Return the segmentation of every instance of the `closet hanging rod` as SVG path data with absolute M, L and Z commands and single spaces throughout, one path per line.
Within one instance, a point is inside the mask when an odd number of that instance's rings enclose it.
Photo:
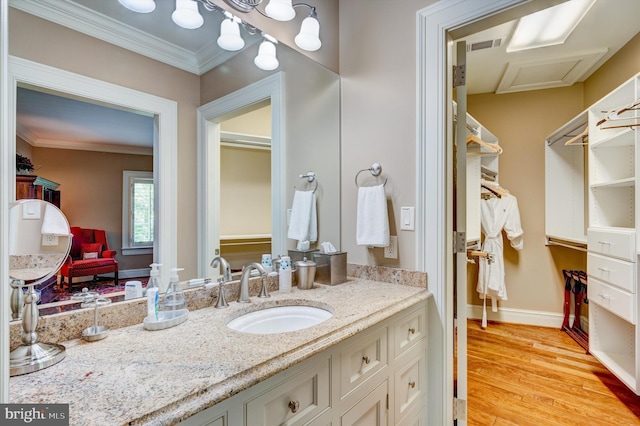
M 564 145 L 566 146 L 575 145 L 585 145 L 589 144 L 587 143 L 589 131 L 588 124 L 583 131 L 578 134 L 573 136 L 568 140 L 566 141 Z M 579 140 L 582 142 L 577 144 L 575 142 Z M 569 137 L 571 135 L 565 135 L 565 137 Z
M 359 171 L 358 172 L 355 177 L 355 181 L 356 187 L 359 187 L 358 182 L 358 177 L 361 173 L 365 171 L 369 171 L 372 175 L 372 176 L 377 177 L 381 174 L 382 170 L 382 166 L 378 163 L 373 163 L 369 168 L 363 169 Z M 388 179 L 386 177 L 383 185 L 386 185 Z

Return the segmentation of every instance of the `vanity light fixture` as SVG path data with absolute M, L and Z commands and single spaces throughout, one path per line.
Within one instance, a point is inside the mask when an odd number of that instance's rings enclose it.
M 257 29 L 216 5 L 212 0 L 175 0 L 176 6 L 171 19 L 179 26 L 186 29 L 197 29 L 203 25 L 204 19 L 198 9 L 198 3 L 202 4 L 205 10 L 223 12 L 226 18 L 221 22 L 220 35 L 216 42 L 221 48 L 230 51 L 236 51 L 242 49 L 245 43 L 240 34 L 239 24 L 250 34 L 255 34 Z M 257 7 L 264 0 L 223 0 L 231 7 L 238 12 L 245 13 L 255 11 L 268 18 L 280 21 L 289 21 L 296 17 L 295 7 L 305 7 L 310 9 L 309 15 L 303 20 L 299 33 L 295 36 L 294 41 L 299 48 L 308 51 L 317 51 L 321 46 L 319 35 L 320 25 L 318 21 L 315 7 L 305 3 L 292 4 L 292 0 L 268 0 L 264 12 Z M 263 66 L 279 66 L 275 54 L 274 38 L 268 38 L 261 43 L 258 56 L 254 62 L 263 64 Z M 149 13 L 155 10 L 156 5 L 154 0 L 117 0 L 127 9 L 140 13 Z M 260 68 L 264 69 L 275 69 L 275 68 Z
M 235 51 L 240 50 L 245 46 L 245 42 L 240 35 L 239 19 L 228 12 L 224 12 L 226 18 L 221 22 L 220 35 L 217 40 L 217 44 L 223 49 L 230 51 Z
M 176 0 L 176 7 L 171 16 L 174 23 L 183 28 L 188 29 L 196 29 L 202 26 L 204 22 L 204 19 L 198 10 L 198 6 L 196 2 L 192 0 Z
M 564 43 L 569 36 L 595 2 L 595 0 L 571 0 L 566 2 L 520 18 L 513 35 L 507 46 L 506 52 L 512 52 L 555 45 Z
M 254 60 L 254 64 L 259 68 L 266 71 L 274 70 L 279 66 L 279 62 L 276 56 L 276 50 L 275 45 L 278 41 L 276 39 L 264 33 L 263 34 L 264 39 L 261 43 L 259 47 L 258 54 Z

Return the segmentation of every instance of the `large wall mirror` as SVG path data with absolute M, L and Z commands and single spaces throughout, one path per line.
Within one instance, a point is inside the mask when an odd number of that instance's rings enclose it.
M 280 78 L 278 109 L 274 112 L 270 96 L 239 106 L 242 110 L 204 119 L 207 125 L 219 125 L 223 150 L 214 155 L 224 158 L 236 157 L 237 165 L 223 172 L 229 176 L 244 177 L 258 171 L 270 174 L 269 182 L 256 176 L 260 189 L 243 187 L 236 182 L 212 190 L 221 194 L 218 206 L 178 205 L 177 174 L 187 173 L 179 170 L 177 144 L 178 108 L 186 106 L 146 93 L 107 83 L 16 57 L 9 57 L 9 75 L 12 100 L 17 99 L 18 90 L 27 89 L 42 94 L 54 95 L 135 113 L 153 120 L 154 136 L 152 152 L 146 154 L 152 163 L 153 177 L 156 189 L 154 210 L 158 233 L 151 255 L 156 262 L 176 266 L 178 248 L 180 244 L 178 218 L 180 209 L 199 210 L 198 237 L 209 235 L 200 231 L 211 225 L 220 231 L 220 203 L 241 211 L 246 215 L 227 232 L 222 227 L 223 239 L 232 244 L 228 237 L 254 235 L 263 246 L 247 245 L 234 246 L 240 253 L 239 265 L 267 250 L 278 256 L 296 244 L 286 239 L 286 216 L 292 200 L 294 188 L 305 183 L 297 177 L 302 173 L 315 171 L 318 181 L 317 200 L 319 241 L 330 241 L 339 248 L 340 241 L 340 198 L 339 194 L 340 128 L 339 76 L 285 45 L 278 44 L 279 69 L 271 72 L 260 71 L 252 64 L 257 46 L 249 44 L 245 50 L 201 76 L 201 103 L 206 105 L 267 78 Z M 220 244 L 202 240 L 190 256 L 198 259 L 198 270 L 183 278 L 206 277 L 216 273 L 208 266 Z M 255 113 L 254 109 L 265 111 L 270 118 L 271 135 L 240 128 L 234 122 L 236 113 Z M 252 159 L 239 159 L 236 155 L 239 151 L 237 134 L 256 136 L 261 148 L 253 151 Z M 206 185 L 208 173 L 221 173 L 209 162 L 201 163 L 199 157 L 180 162 L 182 168 L 187 163 L 203 179 L 198 185 Z M 144 267 L 121 262 L 120 278 L 127 278 L 129 269 L 137 270 Z M 243 223 L 261 226 L 246 229 L 236 228 Z M 75 216 L 66 210 L 63 199 L 61 208 L 70 219 Z M 108 239 L 119 243 L 120 236 L 110 235 Z M 10 125 L 16 115 L 13 109 L 10 113 Z M 13 146 L 9 155 L 14 156 L 17 148 Z M 185 246 L 194 247 L 196 242 L 189 241 Z M 277 118 L 279 124 L 273 127 L 273 117 Z M 277 167 L 273 168 L 274 158 L 278 158 Z M 10 134 L 16 134 L 16 129 L 10 128 Z M 78 33 L 78 39 L 88 36 Z M 223 159 L 226 166 L 232 160 Z M 73 70 L 75 66 L 71 64 L 67 69 Z M 247 254 L 244 248 L 254 251 Z M 265 207 L 270 200 L 271 208 Z

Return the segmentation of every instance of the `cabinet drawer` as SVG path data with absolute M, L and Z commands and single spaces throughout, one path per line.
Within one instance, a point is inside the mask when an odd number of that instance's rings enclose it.
M 423 307 L 412 311 L 394 322 L 394 359 L 397 358 L 408 350 L 417 342 L 426 336 L 426 309 Z
M 387 326 L 356 340 L 354 343 L 346 347 L 340 354 L 340 398 L 344 397 L 371 377 L 377 372 L 387 366 L 388 362 Z
M 267 426 L 285 424 L 289 426 L 305 424 L 330 407 L 330 359 L 326 358 L 313 365 L 312 367 L 245 403 L 246 425 L 256 426 L 260 425 Z
M 633 324 L 636 323 L 635 295 L 607 284 L 596 279 L 590 279 L 588 285 L 588 296 L 590 303 L 595 303 Z
M 591 252 L 613 257 L 633 262 L 635 262 L 635 253 L 636 249 L 635 242 L 635 232 L 630 230 L 606 228 L 590 228 L 588 231 L 588 250 Z
M 587 258 L 587 272 L 589 276 L 606 282 L 610 284 L 623 289 L 632 293 L 636 293 L 635 272 L 635 264 L 630 262 L 625 261 L 590 253 Z
M 394 382 L 394 410 L 396 422 L 400 419 L 414 408 L 419 409 L 420 401 L 426 401 L 426 371 L 425 366 L 426 356 L 424 346 L 422 346 L 416 355 L 408 354 L 408 361 L 395 373 Z

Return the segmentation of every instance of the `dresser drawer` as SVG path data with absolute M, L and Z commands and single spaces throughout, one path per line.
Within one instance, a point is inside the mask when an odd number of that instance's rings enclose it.
M 589 303 L 595 303 L 633 324 L 636 324 L 635 294 L 630 293 L 615 287 L 609 285 L 597 279 L 590 279 L 588 283 L 588 293 Z
M 386 367 L 388 363 L 387 326 L 355 340 L 354 343 L 346 347 L 340 354 L 340 397 L 343 398 L 379 371 Z
M 288 380 L 270 389 L 245 403 L 246 424 L 253 426 L 268 426 L 284 424 L 291 426 L 305 424 L 326 410 L 330 408 L 330 359 L 326 358 L 318 362 L 311 367 Z
M 630 230 L 607 228 L 590 228 L 588 231 L 588 251 L 629 261 L 636 262 L 636 257 L 635 232 Z
M 404 365 L 395 373 L 394 382 L 394 410 L 396 422 L 406 415 L 414 409 L 419 409 L 421 405 L 420 402 L 426 401 L 426 350 L 424 345 L 420 345 L 419 350 L 411 353 L 407 354 L 407 361 L 402 363 Z
M 632 293 L 636 293 L 635 270 L 636 264 L 626 261 L 620 260 L 591 253 L 589 253 L 587 259 L 587 272 L 589 277 L 598 279 Z
M 393 333 L 394 341 L 394 359 L 397 358 L 408 350 L 417 342 L 426 336 L 426 309 L 422 307 L 410 312 L 394 322 L 394 335 Z

